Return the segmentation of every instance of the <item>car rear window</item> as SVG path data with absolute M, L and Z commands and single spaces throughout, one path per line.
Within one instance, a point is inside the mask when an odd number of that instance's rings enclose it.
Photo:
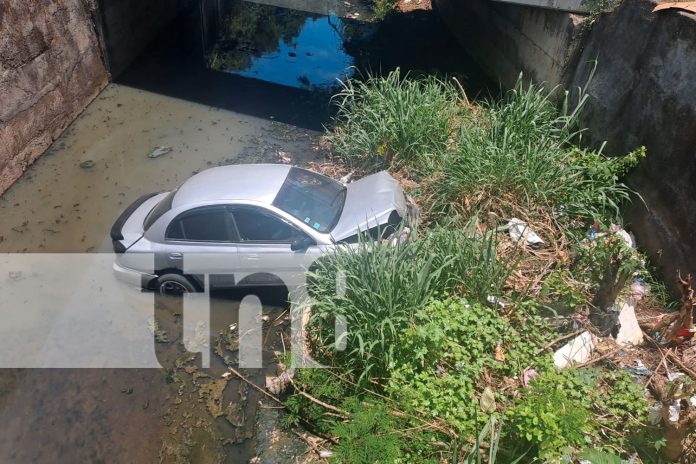
M 146 217 L 144 221 L 143 226 L 144 230 L 146 231 L 164 214 L 171 209 L 174 196 L 175 197 L 176 189 L 167 194 L 150 212 Z

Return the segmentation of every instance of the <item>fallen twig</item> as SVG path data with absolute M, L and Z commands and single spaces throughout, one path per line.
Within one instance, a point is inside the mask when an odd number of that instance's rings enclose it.
M 236 375 L 236 376 L 249 385 L 253 388 L 266 396 L 279 404 L 283 405 L 285 407 L 284 403 L 278 398 L 271 394 L 261 387 L 252 382 L 232 367 L 228 367 L 229 371 Z
M 619 351 L 619 347 L 615 349 L 610 351 L 599 357 L 593 359 L 581 364 L 572 367 L 579 368 L 587 367 L 598 362 L 611 356 Z

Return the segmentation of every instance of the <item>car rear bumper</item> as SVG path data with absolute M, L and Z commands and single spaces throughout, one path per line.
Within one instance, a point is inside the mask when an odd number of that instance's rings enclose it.
M 131 286 L 144 289 L 151 288 L 151 285 L 157 277 L 156 275 L 146 273 L 121 266 L 118 262 L 113 262 L 113 271 L 117 280 Z

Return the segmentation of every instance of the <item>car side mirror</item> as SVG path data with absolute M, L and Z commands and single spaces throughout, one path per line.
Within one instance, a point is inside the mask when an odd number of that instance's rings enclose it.
M 317 243 L 311 238 L 307 236 L 303 236 L 296 239 L 291 243 L 291 251 L 297 251 L 304 250 Z

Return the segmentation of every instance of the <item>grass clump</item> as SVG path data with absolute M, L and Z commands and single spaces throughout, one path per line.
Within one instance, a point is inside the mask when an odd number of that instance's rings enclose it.
M 612 159 L 572 146 L 571 143 L 577 135 L 577 113 L 559 112 L 549 99 L 549 94 L 542 87 L 531 84 L 526 87 L 520 78 L 515 88 L 509 91 L 503 99 L 484 103 L 482 111 L 462 125 L 450 155 L 444 158 L 439 172 L 434 175 L 436 188 L 432 190 L 435 210 L 450 213 L 466 214 L 473 210 L 494 211 L 502 215 L 528 216 L 532 218 L 551 213 L 568 217 L 594 220 L 619 217 L 621 203 L 630 199 L 631 190 L 618 180 L 628 167 L 634 165 L 644 152 L 640 150 L 626 158 Z
M 468 236 L 465 230 L 454 232 L 436 228 L 419 239 L 396 246 L 384 241 L 361 240 L 355 248 L 343 248 L 317 263 L 316 271 L 311 275 L 314 298 L 311 322 L 315 344 L 330 349 L 325 352 L 331 361 L 357 374 L 361 380 L 373 377 L 384 377 L 397 364 L 396 353 L 405 330 L 413 323 L 414 311 L 424 307 L 437 294 L 442 292 L 451 293 L 456 290 L 485 299 L 486 295 L 500 288 L 511 270 L 496 260 L 495 253 L 495 237 L 484 238 Z M 349 329 L 344 340 L 335 340 L 335 319 L 340 316 L 346 319 Z M 336 293 L 336 277 L 339 272 L 344 276 L 345 292 Z M 339 342 L 347 345 L 346 351 L 338 352 L 333 350 Z
M 328 136 L 335 154 L 349 166 L 372 170 L 391 166 L 425 172 L 435 166 L 447 147 L 457 110 L 454 89 L 449 85 L 434 77 L 411 79 L 404 75 L 398 69 L 383 77 L 369 76 L 364 80 L 351 79 L 345 82 L 342 90 L 333 98 L 337 111 L 334 121 L 334 130 Z

